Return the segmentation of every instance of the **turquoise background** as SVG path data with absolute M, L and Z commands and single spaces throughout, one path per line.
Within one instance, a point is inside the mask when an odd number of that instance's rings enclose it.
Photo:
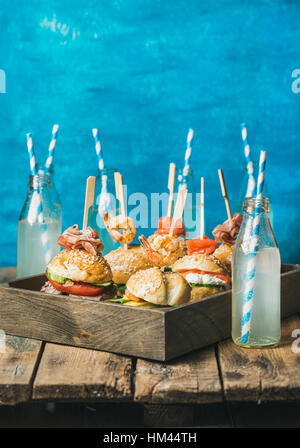
M 86 177 L 96 172 L 97 164 L 90 128 L 99 127 L 106 166 L 115 166 L 121 171 L 130 191 L 157 192 L 166 191 L 168 164 L 173 160 L 180 168 L 183 163 L 188 127 L 194 128 L 195 134 L 192 156 L 192 164 L 197 182 L 204 175 L 206 182 L 206 215 L 207 233 L 226 217 L 218 183 L 217 168 L 223 168 L 233 208 L 237 200 L 245 166 L 240 131 L 240 122 L 247 122 L 252 153 L 257 160 L 260 148 L 268 151 L 266 180 L 274 208 L 275 233 L 279 243 L 283 262 L 299 262 L 299 186 L 300 182 L 299 153 L 300 95 L 292 92 L 292 71 L 300 67 L 300 3 L 296 1 L 239 0 L 223 0 L 202 2 L 198 0 L 122 0 L 71 0 L 31 0 L 27 2 L 13 0 L 1 3 L 0 20 L 0 68 L 6 71 L 7 93 L 0 95 L 0 161 L 1 165 L 0 262 L 2 266 L 16 264 L 16 237 L 18 217 L 26 195 L 29 168 L 25 134 L 31 130 L 38 159 L 45 161 L 53 123 L 61 125 L 55 156 L 56 184 L 61 196 L 64 213 L 64 227 L 81 221 Z

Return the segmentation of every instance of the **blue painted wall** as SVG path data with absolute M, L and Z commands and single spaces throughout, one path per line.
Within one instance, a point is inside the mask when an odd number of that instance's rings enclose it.
M 246 121 L 252 150 L 256 155 L 262 147 L 268 151 L 267 182 L 274 206 L 275 231 L 280 247 L 283 261 L 299 262 L 300 241 L 299 236 L 299 190 L 300 178 L 299 155 L 300 95 L 292 92 L 292 71 L 300 66 L 300 2 L 288 0 L 221 0 L 202 2 L 198 0 L 84 0 L 31 0 L 27 2 L 12 0 L 1 4 L 0 19 L 0 68 L 6 71 L 7 93 L 0 95 L 0 135 L 1 191 L 0 225 L 1 265 L 14 265 L 16 261 L 16 233 L 18 216 L 24 200 L 28 174 L 28 159 L 25 141 L 25 132 L 33 131 L 36 152 L 40 161 L 46 158 L 52 124 L 57 123 L 61 125 L 55 161 L 57 187 L 61 193 L 64 212 L 64 227 L 81 221 L 86 177 L 96 172 L 96 161 L 90 129 L 95 126 L 100 128 L 106 165 L 116 166 L 122 173 L 130 191 L 163 191 L 167 182 L 168 163 L 172 160 L 179 166 L 183 163 L 187 130 L 190 126 L 196 130 L 192 156 L 195 175 L 206 177 L 206 214 L 208 231 L 225 218 L 225 209 L 220 195 L 216 170 L 223 166 L 231 199 L 235 203 L 243 174 L 244 162 L 240 133 L 240 121 Z

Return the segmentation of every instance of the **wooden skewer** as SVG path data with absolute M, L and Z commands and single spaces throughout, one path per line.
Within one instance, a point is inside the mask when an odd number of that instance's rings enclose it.
M 225 183 L 224 175 L 222 169 L 219 169 L 218 171 L 221 189 L 223 198 L 224 198 L 227 214 L 230 224 L 232 224 L 232 219 L 229 202 L 227 194 L 227 191 Z
M 204 198 L 204 179 L 205 178 L 201 177 L 201 185 L 200 204 L 200 239 L 203 239 L 204 237 Z
M 175 177 L 176 173 L 176 166 L 174 163 L 170 163 L 169 168 L 168 188 L 169 190 L 169 199 L 168 204 L 167 215 L 170 219 L 172 215 L 173 204 L 174 194 Z
M 116 198 L 119 200 L 121 209 L 121 214 L 125 219 L 127 215 L 126 210 L 125 200 L 124 196 L 123 179 L 122 175 L 118 172 L 115 172 L 114 175 L 115 184 Z M 124 244 L 125 251 L 126 250 L 128 249 L 128 244 Z
M 85 203 L 84 207 L 83 228 L 84 231 L 87 227 L 88 216 L 89 208 L 93 205 L 94 201 L 95 183 L 95 179 L 97 179 L 93 176 L 89 176 L 87 179 L 86 184 Z
M 183 214 L 184 209 L 187 195 L 188 192 L 186 188 L 182 188 L 178 193 L 175 208 L 171 225 L 169 233 L 169 236 L 173 236 L 173 233 L 175 225 L 178 219 L 181 219 Z

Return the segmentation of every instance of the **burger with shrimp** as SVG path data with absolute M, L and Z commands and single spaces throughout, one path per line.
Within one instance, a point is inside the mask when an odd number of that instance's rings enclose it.
M 219 259 L 214 256 L 214 252 L 218 248 L 218 244 L 214 241 L 205 236 L 202 238 L 195 238 L 187 241 L 187 246 L 188 254 L 174 263 L 171 270 L 174 272 L 180 273 L 192 287 L 191 297 L 191 301 L 195 301 L 222 291 L 228 289 L 231 283 L 231 279 L 230 274 L 223 263 Z
M 109 265 L 102 255 L 103 246 L 101 241 L 98 237 L 98 232 L 89 227 L 83 231 L 79 230 L 78 226 L 74 225 L 66 230 L 58 239 L 58 244 L 64 248 L 62 251 L 51 260 L 47 267 L 46 276 L 48 280 L 41 290 L 44 292 L 63 294 L 68 294 L 87 298 L 98 301 L 107 299 L 116 296 L 116 288 L 113 283 L 112 278 L 112 273 Z
M 152 265 L 160 267 L 164 271 L 171 271 L 171 265 L 177 260 L 185 255 L 186 255 L 186 242 L 184 237 L 185 233 L 184 223 L 180 220 L 176 221 L 171 237 L 170 232 L 172 221 L 170 217 L 163 217 L 159 219 L 158 228 L 155 233 L 146 239 L 144 235 L 139 236 L 139 240 L 144 251 L 145 255 Z

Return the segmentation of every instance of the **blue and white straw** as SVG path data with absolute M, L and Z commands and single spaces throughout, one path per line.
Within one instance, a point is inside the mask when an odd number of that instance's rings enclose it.
M 193 129 L 190 128 L 187 137 L 187 148 L 185 154 L 185 162 L 183 172 L 183 184 L 187 185 L 187 178 L 190 170 L 191 158 L 192 145 L 194 136 L 194 132 Z
M 45 257 L 45 261 L 47 264 L 50 262 L 51 258 L 50 242 L 48 237 L 47 226 L 44 219 L 43 209 L 41 197 L 38 184 L 33 180 L 33 185 L 34 191 L 36 198 L 36 204 L 35 204 L 38 222 L 39 222 L 42 242 Z M 33 179 L 37 174 L 37 169 L 36 162 L 33 145 L 32 137 L 32 133 L 27 133 L 27 145 L 30 162 L 30 169 Z
M 246 283 L 243 299 L 242 333 L 241 340 L 242 343 L 247 343 L 249 338 L 250 330 L 251 315 L 253 303 L 253 297 L 255 285 L 256 265 L 256 255 L 259 248 L 259 232 L 263 194 L 263 189 L 265 173 L 266 155 L 266 151 L 261 151 L 259 165 L 259 173 L 257 181 L 257 187 L 256 202 L 252 227 L 251 242 L 251 247 L 248 248 L 249 254 L 248 253 L 249 259 L 247 266 Z
M 104 162 L 102 150 L 100 141 L 99 137 L 99 133 L 97 128 L 92 129 L 92 131 L 95 142 L 95 148 L 98 159 L 98 167 L 100 171 L 104 169 Z
M 48 153 L 48 157 L 45 164 L 45 173 L 48 174 L 53 162 L 54 153 L 59 126 L 60 125 L 56 124 L 53 127 L 52 131 L 52 135 L 49 147 Z
M 107 192 L 107 175 L 101 173 L 104 168 L 104 164 L 103 153 L 99 137 L 99 133 L 97 128 L 93 128 L 92 132 L 95 142 L 95 148 L 98 159 L 98 167 L 100 172 L 102 185 L 101 188 L 101 193 L 97 196 L 96 202 L 98 205 L 98 210 L 100 215 L 103 216 L 108 209 L 111 204 L 111 200 L 110 196 Z
M 244 151 L 246 160 L 248 176 L 248 181 L 247 188 L 246 197 L 253 197 L 255 194 L 255 179 L 253 173 L 253 163 L 250 154 L 250 147 L 248 141 L 246 124 L 242 122 L 241 127 L 241 133 L 244 146 Z

